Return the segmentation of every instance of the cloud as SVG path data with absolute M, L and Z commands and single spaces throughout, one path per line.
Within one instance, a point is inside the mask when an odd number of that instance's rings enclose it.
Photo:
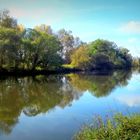
M 140 34 L 140 21 L 129 21 L 129 22 L 123 25 L 120 29 L 122 32 L 129 33 L 133 33 Z
M 119 97 L 118 96 L 117 100 L 124 104 L 125 104 L 130 107 L 136 107 L 140 106 L 140 96 L 138 95 L 127 95 Z
M 39 21 L 42 23 L 47 24 L 52 24 L 58 22 L 60 22 L 62 17 L 64 16 L 60 14 L 59 15 L 58 17 L 55 11 L 52 7 L 48 6 L 50 7 L 43 8 L 31 9 L 27 9 L 29 8 L 25 9 L 16 7 L 11 7 L 9 8 L 10 12 L 11 15 L 16 18 L 20 21 L 21 20 L 27 23 L 31 22 L 29 23 L 31 23 Z
M 42 14 L 45 15 L 43 14 L 47 12 L 48 11 L 44 9 L 30 10 L 26 9 L 25 11 L 25 9 L 21 9 L 16 7 L 12 7 L 8 9 L 10 9 L 10 14 L 15 17 L 18 18 L 22 18 L 20 17 L 24 18 L 22 17 L 31 18 L 40 17 Z

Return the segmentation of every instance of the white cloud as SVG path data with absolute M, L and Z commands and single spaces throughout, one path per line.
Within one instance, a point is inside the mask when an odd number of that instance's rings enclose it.
M 50 6 L 45 8 L 41 8 L 33 9 L 31 10 L 27 8 L 28 9 L 19 8 L 15 6 L 16 7 L 11 7 L 9 8 L 11 16 L 12 16 L 18 19 L 18 21 L 22 20 L 22 21 L 26 22 L 21 24 L 37 23 L 40 22 L 44 24 L 48 24 L 48 25 L 58 22 L 60 22 L 62 17 L 64 16 L 61 14 L 58 15 L 60 16 L 57 15 L 55 10 L 51 7 Z
M 140 96 L 138 95 L 127 95 L 119 97 L 118 96 L 117 100 L 124 104 L 125 104 L 130 107 L 135 107 L 140 106 Z
M 116 42 L 118 46 L 126 48 L 129 50 L 131 55 L 135 57 L 139 57 L 140 55 L 140 45 L 139 38 L 140 40 L 139 35 L 134 35 L 136 36 L 130 35 L 127 36 L 125 33 L 125 36 L 124 34 L 120 40 L 118 39 L 114 41 Z
M 140 34 L 140 21 L 129 21 L 129 22 L 123 25 L 120 29 L 122 32 L 129 33 L 133 33 Z

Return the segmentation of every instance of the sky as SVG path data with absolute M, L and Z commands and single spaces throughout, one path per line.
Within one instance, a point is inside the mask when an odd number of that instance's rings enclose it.
M 128 48 L 133 56 L 140 56 L 140 0 L 0 0 L 0 9 L 9 9 L 12 16 L 18 19 L 18 23 L 26 26 L 24 27 L 32 28 L 37 25 L 43 24 L 50 25 L 54 31 L 58 31 L 58 30 L 63 28 L 67 30 L 71 30 L 74 36 L 79 36 L 82 41 L 86 42 L 90 42 L 95 40 L 99 38 L 108 40 L 113 41 L 119 46 L 123 47 Z

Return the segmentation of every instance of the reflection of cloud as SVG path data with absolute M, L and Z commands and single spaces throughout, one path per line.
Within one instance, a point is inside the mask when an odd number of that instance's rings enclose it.
M 119 100 L 120 102 L 125 104 L 129 106 L 130 107 L 140 106 L 140 95 L 133 94 L 135 95 L 124 95 L 120 97 L 117 98 L 118 102 Z
M 126 87 L 127 90 L 132 92 L 136 92 L 134 91 L 139 90 L 139 86 L 137 89 L 134 85 L 130 85 Z
M 128 41 L 130 43 L 135 43 L 139 40 L 136 38 L 129 38 Z
M 128 33 L 140 33 L 140 21 L 131 21 L 127 23 L 120 28 L 121 31 Z

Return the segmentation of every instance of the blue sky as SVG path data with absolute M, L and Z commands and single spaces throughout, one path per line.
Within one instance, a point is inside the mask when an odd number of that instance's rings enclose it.
M 134 56 L 140 56 L 140 0 L 0 0 L 0 10 L 5 8 L 10 10 L 12 15 L 18 19 L 18 22 L 28 27 L 33 27 L 36 25 L 42 24 L 50 25 L 56 31 L 62 28 L 64 28 L 68 30 L 72 30 L 73 34 L 80 37 L 84 41 L 89 42 L 94 40 L 98 38 L 107 39 L 115 42 L 120 46 L 127 47 Z

